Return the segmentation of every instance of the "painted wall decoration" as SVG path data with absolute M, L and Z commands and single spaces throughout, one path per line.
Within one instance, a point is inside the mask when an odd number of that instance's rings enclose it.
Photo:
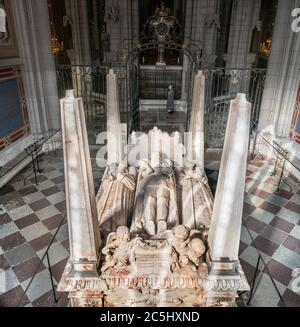
M 4 8 L 6 17 L 6 22 L 5 20 L 6 27 L 5 32 L 0 32 L 0 58 L 14 58 L 19 56 L 14 25 L 12 15 L 11 5 L 9 0 L 0 0 L 1 6 L 1 8 Z
M 2 151 L 20 139 L 28 135 L 29 131 L 29 125 L 28 110 L 25 95 L 24 88 L 19 69 L 16 67 L 10 67 L 6 68 L 0 68 L 0 144 L 0 151 Z
M 295 107 L 292 120 L 292 123 L 290 137 L 296 141 L 299 145 L 300 143 L 300 84 L 299 86 L 298 93 L 297 95 Z

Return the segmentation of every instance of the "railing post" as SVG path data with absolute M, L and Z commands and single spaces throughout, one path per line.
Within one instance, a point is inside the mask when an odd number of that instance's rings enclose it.
M 56 296 L 55 285 L 53 279 L 52 269 L 51 266 L 49 257 L 49 253 L 47 251 L 46 258 L 47 256 L 48 271 L 49 269 L 50 278 L 52 289 L 54 301 L 56 303 L 58 303 L 59 299 L 58 300 Z

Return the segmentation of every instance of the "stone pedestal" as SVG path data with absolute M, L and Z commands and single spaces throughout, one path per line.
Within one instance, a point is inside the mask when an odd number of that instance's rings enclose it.
M 67 91 L 67 97 L 61 100 L 62 133 L 63 137 L 64 158 L 65 168 L 67 212 L 68 219 L 70 246 L 70 257 L 69 261 L 71 268 L 69 273 L 72 277 L 80 276 L 94 277 L 98 276 L 99 253 L 100 247 L 100 235 L 97 218 L 94 187 L 85 120 L 82 100 L 74 98 L 73 91 Z

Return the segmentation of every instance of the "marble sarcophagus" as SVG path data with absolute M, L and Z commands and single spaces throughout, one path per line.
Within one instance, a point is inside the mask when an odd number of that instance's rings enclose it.
M 238 291 L 247 290 L 249 287 L 238 260 L 238 251 L 241 223 L 251 106 L 241 93 L 231 103 L 230 112 L 218 184 L 215 199 L 213 199 L 204 170 L 204 77 L 200 71 L 195 77 L 193 101 L 188 142 L 183 142 L 179 133 L 171 135 L 155 128 L 147 134 L 132 133 L 126 146 L 122 136 L 115 74 L 111 70 L 107 77 L 108 161 L 98 193 L 94 194 L 92 174 L 88 148 L 82 101 L 74 98 L 71 91 L 61 102 L 66 178 L 67 209 L 70 241 L 70 258 L 59 285 L 59 291 L 68 292 L 73 306 L 151 306 L 234 306 Z M 142 148 L 137 157 L 135 149 L 138 147 Z

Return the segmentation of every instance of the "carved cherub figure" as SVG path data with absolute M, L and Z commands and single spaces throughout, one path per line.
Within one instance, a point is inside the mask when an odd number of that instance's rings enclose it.
M 205 252 L 205 247 L 202 241 L 203 240 L 197 239 L 199 238 L 195 238 L 191 240 L 188 245 L 188 257 L 191 262 L 197 267 L 203 262 L 203 255 Z
M 200 238 L 191 238 L 192 234 L 198 233 L 198 231 L 189 231 L 184 225 L 179 225 L 173 228 L 172 245 L 174 250 L 173 255 L 175 260 L 172 265 L 171 269 L 174 271 L 184 267 L 190 266 L 195 272 L 199 266 L 202 262 L 202 259 L 205 252 L 205 246 L 203 242 Z
M 178 225 L 173 228 L 173 246 L 176 248 L 184 248 L 188 245 L 189 241 L 189 231 L 185 226 L 181 225 Z
M 125 226 L 122 226 L 117 228 L 116 232 L 111 233 L 108 235 L 107 242 L 106 246 L 103 248 L 102 252 L 105 256 L 105 263 L 100 271 L 104 272 L 110 268 L 115 267 L 126 267 L 129 263 L 131 242 L 130 244 L 130 235 L 129 228 Z

